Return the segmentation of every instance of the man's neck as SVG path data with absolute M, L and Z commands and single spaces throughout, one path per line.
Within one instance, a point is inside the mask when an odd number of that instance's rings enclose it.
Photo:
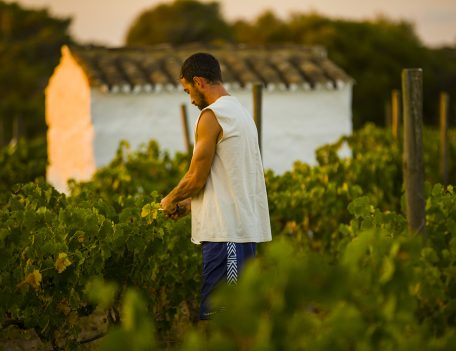
M 221 97 L 223 96 L 227 96 L 231 95 L 225 90 L 223 84 L 215 84 L 217 85 L 212 85 L 206 90 L 205 95 L 206 99 L 209 104 L 213 103 Z

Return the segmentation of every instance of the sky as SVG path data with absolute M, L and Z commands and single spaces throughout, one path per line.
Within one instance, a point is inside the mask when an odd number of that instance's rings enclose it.
M 456 45 L 456 0 L 279 0 L 219 0 L 224 16 L 227 20 L 242 19 L 252 19 L 267 9 L 271 9 L 277 15 L 283 18 L 294 12 L 306 12 L 313 11 L 334 18 L 344 18 L 356 20 L 374 18 L 380 14 L 394 20 L 406 20 L 415 24 L 416 33 L 427 46 Z M 32 8 L 47 8 L 53 16 L 62 17 L 72 17 L 71 34 L 80 42 L 91 42 L 111 46 L 121 46 L 124 42 L 125 35 L 130 25 L 139 14 L 146 9 L 150 9 L 158 3 L 173 2 L 173 0 L 13 0 L 7 0 L 7 2 L 16 2 L 25 7 Z M 202 0 L 207 3 L 213 0 Z

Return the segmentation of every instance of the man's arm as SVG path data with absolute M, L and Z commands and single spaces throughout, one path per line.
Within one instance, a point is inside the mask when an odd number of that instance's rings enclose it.
M 211 110 L 205 110 L 202 114 L 198 123 L 197 130 L 197 138 L 194 151 L 189 169 L 179 183 L 161 202 L 161 206 L 167 214 L 171 214 L 175 212 L 177 203 L 181 201 L 189 198 L 199 193 L 204 187 L 208 178 L 212 164 L 216 149 L 218 137 L 222 133 L 222 129 L 217 120 L 214 114 Z

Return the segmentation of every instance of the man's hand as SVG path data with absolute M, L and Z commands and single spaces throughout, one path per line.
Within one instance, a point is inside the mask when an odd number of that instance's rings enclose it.
M 160 203 L 160 207 L 162 208 L 166 215 L 168 215 L 168 216 L 172 214 L 176 211 L 176 203 L 173 201 L 167 196 L 168 197 L 163 198 Z
M 176 210 L 172 215 L 168 216 L 174 220 L 175 220 L 179 219 L 187 215 L 191 212 L 191 199 L 186 199 L 186 200 L 179 202 L 176 207 Z
M 167 216 L 172 219 L 175 220 L 185 216 L 191 212 L 191 200 L 190 198 L 177 203 L 170 201 L 168 197 L 166 197 L 160 202 L 161 207 Z

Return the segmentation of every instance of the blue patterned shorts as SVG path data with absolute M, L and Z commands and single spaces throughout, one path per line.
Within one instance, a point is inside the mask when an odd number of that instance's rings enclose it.
M 226 282 L 229 284 L 235 284 L 239 276 L 239 273 L 248 258 L 255 257 L 256 251 L 256 243 L 211 242 L 202 242 L 203 268 L 200 313 L 200 320 L 208 320 L 216 311 L 211 310 L 208 300 L 209 296 L 219 283 Z

